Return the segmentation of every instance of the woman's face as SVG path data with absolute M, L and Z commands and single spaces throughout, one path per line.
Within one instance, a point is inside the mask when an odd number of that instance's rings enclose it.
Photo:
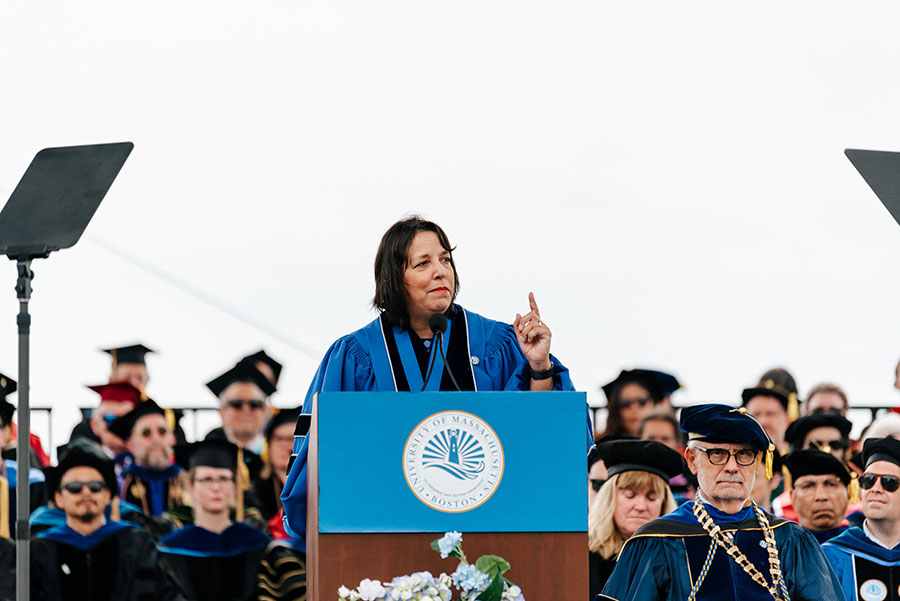
M 622 428 L 627 434 L 635 437 L 639 436 L 640 424 L 644 417 L 653 411 L 654 403 L 649 391 L 639 384 L 630 382 L 621 387 L 618 397 L 618 408 L 620 413 Z
M 616 528 L 623 538 L 628 539 L 641 526 L 652 519 L 660 517 L 663 503 L 663 497 L 655 492 L 649 484 L 640 490 L 625 488 L 617 488 L 616 495 L 616 505 L 613 518 Z
M 404 280 L 406 291 L 407 309 L 411 319 L 428 319 L 433 314 L 445 312 L 449 307 L 453 297 L 454 284 L 454 275 L 449 251 L 443 248 L 435 232 L 423 231 L 416 234 L 409 247 L 407 255 L 407 264 L 404 274 Z

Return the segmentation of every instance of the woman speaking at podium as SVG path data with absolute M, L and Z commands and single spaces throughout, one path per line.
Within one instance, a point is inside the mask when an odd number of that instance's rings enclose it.
M 337 340 L 327 352 L 315 375 L 305 399 L 303 413 L 311 413 L 315 393 L 326 391 L 527 391 L 574 390 L 568 371 L 550 352 L 551 330 L 543 321 L 533 294 L 529 294 L 530 310 L 522 316 L 518 314 L 511 325 L 491 320 L 465 309 L 454 303 L 459 290 L 459 280 L 448 237 L 438 225 L 412 215 L 392 225 L 383 236 L 375 258 L 375 294 L 372 305 L 381 312 L 379 317 L 361 329 Z M 288 528 L 301 539 L 305 531 L 306 499 L 306 462 L 307 442 L 304 432 L 297 432 L 299 445 L 282 494 Z M 588 417 L 587 446 L 593 445 L 591 424 Z

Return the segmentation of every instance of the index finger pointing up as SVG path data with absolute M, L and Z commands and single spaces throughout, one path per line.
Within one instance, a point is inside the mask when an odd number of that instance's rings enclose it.
M 529 302 L 531 311 L 540 319 L 540 314 L 533 292 L 529 292 Z

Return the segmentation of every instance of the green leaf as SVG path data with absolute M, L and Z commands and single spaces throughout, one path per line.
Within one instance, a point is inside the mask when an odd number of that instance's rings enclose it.
M 476 601 L 501 601 L 504 588 L 503 579 L 498 575 L 493 580 L 486 590 L 484 591 L 478 596 Z M 495 557 L 493 556 L 484 556 L 487 557 Z
M 436 539 L 430 543 L 430 548 L 436 552 L 440 552 L 440 548 L 438 544 L 441 539 Z
M 477 561 L 475 565 L 478 570 L 494 578 L 505 572 L 510 568 L 510 564 L 501 557 L 493 555 L 482 555 Z

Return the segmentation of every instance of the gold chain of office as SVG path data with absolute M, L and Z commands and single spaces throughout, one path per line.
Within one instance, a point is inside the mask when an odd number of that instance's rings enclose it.
M 738 548 L 729 536 L 724 535 L 719 525 L 715 524 L 701 502 L 695 502 L 693 509 L 694 514 L 700 524 L 712 539 L 710 551 L 706 560 L 707 570 L 711 562 L 717 545 L 723 548 L 734 561 L 740 567 L 757 583 L 766 588 L 776 601 L 790 601 L 784 582 L 773 531 L 764 513 L 754 502 L 753 504 L 757 519 L 761 527 L 768 552 L 769 571 L 772 579 L 771 586 L 765 579 L 763 575 Z M 698 582 L 692 592 L 696 592 L 702 582 Z M 705 576 L 706 569 L 701 575 Z M 779 594 L 779 587 L 783 595 Z

